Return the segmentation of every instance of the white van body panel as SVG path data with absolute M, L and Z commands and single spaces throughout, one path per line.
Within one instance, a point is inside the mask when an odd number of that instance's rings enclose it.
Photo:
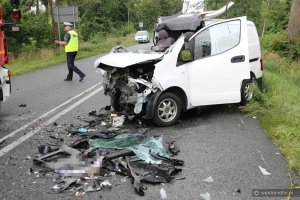
M 234 27 L 235 21 L 239 21 L 241 26 L 237 28 L 240 30 L 240 36 L 235 36 L 240 40 L 238 45 L 227 51 L 219 54 L 190 62 L 177 67 L 176 66 L 179 54 L 183 47 L 184 43 L 184 38 L 182 37 L 177 40 L 174 47 L 170 53 L 166 54 L 163 60 L 155 65 L 154 77 L 156 81 L 160 83 L 161 87 L 165 90 L 171 87 L 178 87 L 184 90 L 188 101 L 188 109 L 196 106 L 218 104 L 241 102 L 241 97 L 240 90 L 243 80 L 250 79 L 248 44 L 247 22 L 246 17 L 226 20 L 212 24 L 198 31 L 191 39 L 195 38 L 205 30 L 214 27 L 222 26 L 228 22 L 232 22 Z M 240 56 L 242 54 L 245 60 L 243 62 L 233 63 L 230 60 L 236 56 Z M 211 35 L 211 41 L 216 41 L 223 34 Z M 216 47 L 211 50 L 219 48 Z
M 0 67 L 0 84 L 1 82 L 0 86 L 3 97 L 3 102 L 5 102 L 8 97 L 9 97 L 11 93 L 10 84 L 10 77 L 8 75 L 8 69 L 4 68 L 1 65 Z
M 251 21 L 247 21 L 248 40 L 249 56 L 250 71 L 254 73 L 256 79 L 261 78 L 262 78 L 263 74 L 263 72 L 261 69 L 261 60 L 262 58 L 261 53 L 261 49 L 260 42 L 257 30 L 255 24 Z M 204 21 L 205 23 L 205 27 L 214 23 L 219 22 L 224 20 L 220 19 L 210 19 Z
M 171 52 L 165 55 L 162 61 L 161 61 L 155 65 L 154 75 L 154 79 L 158 82 L 163 90 L 165 90 L 172 87 L 178 87 L 182 89 L 186 94 L 188 99 L 188 102 L 190 102 L 189 83 L 188 79 L 189 79 L 188 73 L 187 66 L 182 66 L 176 67 L 179 54 L 183 47 L 184 43 L 184 37 L 180 37 L 176 42 L 174 45 L 174 47 Z
M 191 39 L 196 38 L 201 35 L 204 31 L 209 30 L 211 38 L 211 54 L 222 50 L 222 48 L 228 46 L 227 42 L 231 40 L 237 40 L 237 45 L 232 48 L 221 53 L 196 60 L 187 64 L 189 72 L 189 80 L 191 97 L 191 105 L 196 106 L 217 104 L 232 103 L 236 103 L 241 101 L 241 95 L 240 91 L 243 80 L 250 79 L 248 44 L 247 22 L 246 17 L 224 20 L 207 26 L 194 35 Z M 243 57 L 243 61 L 239 62 L 232 62 L 233 59 L 241 57 Z M 228 31 L 229 38 L 224 37 Z M 233 32 L 234 29 L 239 35 Z M 220 33 L 221 30 L 224 34 Z M 228 30 L 225 30 L 227 26 Z
M 262 75 L 261 64 L 261 52 L 260 43 L 257 31 L 255 26 L 253 22 L 249 21 L 248 22 L 247 26 L 248 36 L 249 56 L 250 60 L 250 71 L 254 73 L 256 79 L 259 78 L 261 78 L 263 74 Z

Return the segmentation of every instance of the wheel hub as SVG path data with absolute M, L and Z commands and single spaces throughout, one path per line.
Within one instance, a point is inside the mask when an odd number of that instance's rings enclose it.
M 166 123 L 171 121 L 176 117 L 178 110 L 176 102 L 172 99 L 166 99 L 160 103 L 158 109 L 158 115 L 161 121 L 166 122 Z

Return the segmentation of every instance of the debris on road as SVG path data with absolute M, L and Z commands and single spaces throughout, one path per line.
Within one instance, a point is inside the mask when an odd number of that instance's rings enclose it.
M 176 146 L 175 141 L 172 141 L 169 145 L 168 149 L 169 149 L 170 152 L 174 155 L 178 155 L 178 154 L 180 151 L 178 147 Z
M 145 196 L 145 188 L 144 183 L 158 184 L 171 182 L 174 178 L 174 176 L 183 170 L 177 166 L 183 166 L 184 161 L 171 158 L 169 154 L 164 148 L 162 136 L 156 137 L 146 137 L 147 128 L 137 128 L 130 130 L 125 128 L 125 119 L 124 115 L 110 111 L 111 107 L 108 106 L 97 111 L 89 111 L 89 117 L 84 119 L 85 126 L 81 125 L 69 125 L 66 130 L 69 135 L 69 139 L 76 139 L 67 145 L 61 137 L 61 133 L 48 132 L 50 138 L 56 137 L 55 144 L 47 144 L 38 146 L 38 157 L 33 159 L 35 167 L 41 168 L 39 175 L 54 172 L 56 183 L 51 189 L 56 193 L 60 193 L 66 191 L 71 191 L 77 198 L 89 192 L 96 192 L 105 189 L 111 189 L 113 186 L 108 178 L 116 174 L 126 176 L 119 181 L 125 184 L 127 178 L 130 179 L 136 193 L 141 196 Z M 168 148 L 172 155 L 177 155 L 180 151 L 173 141 Z M 167 198 L 165 190 L 161 189 L 161 194 L 163 199 Z
M 259 167 L 259 168 L 262 174 L 266 176 L 271 175 L 271 173 L 270 173 L 264 168 L 260 166 Z
M 204 193 L 201 193 L 200 196 L 205 200 L 211 200 L 211 196 L 210 195 L 207 191 L 204 195 Z
M 238 188 L 234 191 L 237 193 L 241 193 L 241 189 Z
M 25 104 L 20 104 L 19 107 L 24 108 L 28 106 Z
M 84 128 L 79 128 L 78 131 L 78 133 L 84 133 L 88 132 L 88 130 Z
M 210 176 L 202 181 L 209 183 L 215 182 L 214 181 L 214 179 Z
M 167 194 L 164 188 L 163 187 L 160 191 L 161 197 L 163 199 L 167 199 Z
M 115 127 L 119 127 L 123 125 L 125 121 L 125 119 L 124 115 L 120 116 L 114 116 L 112 115 L 113 122 L 112 126 Z

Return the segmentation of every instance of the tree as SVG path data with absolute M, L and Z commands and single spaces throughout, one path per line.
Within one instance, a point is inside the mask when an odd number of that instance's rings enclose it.
M 288 38 L 290 42 L 293 41 L 299 40 L 300 32 L 300 0 L 293 0 L 292 3 L 290 15 L 288 27 L 287 34 L 288 34 Z
M 249 20 L 253 21 L 258 29 L 259 31 L 263 20 L 262 19 L 262 10 L 263 0 L 235 0 L 234 2 L 235 4 L 229 11 L 222 16 L 221 17 L 225 18 L 238 17 L 243 16 L 247 16 L 248 20 Z M 229 0 L 205 0 L 205 6 L 206 10 L 213 10 L 218 9 L 227 4 Z

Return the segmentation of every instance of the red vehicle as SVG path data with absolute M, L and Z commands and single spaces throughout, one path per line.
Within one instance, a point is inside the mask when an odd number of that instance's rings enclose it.
M 7 43 L 5 37 L 5 33 L 3 29 L 3 28 L 6 24 L 4 23 L 2 6 L 0 3 L 0 103 L 3 102 L 10 96 L 11 92 L 11 73 L 5 66 L 8 62 Z M 19 0 L 11 0 L 12 7 L 13 7 L 11 11 L 11 15 L 15 20 L 19 20 L 21 16 L 21 15 L 19 7 Z

